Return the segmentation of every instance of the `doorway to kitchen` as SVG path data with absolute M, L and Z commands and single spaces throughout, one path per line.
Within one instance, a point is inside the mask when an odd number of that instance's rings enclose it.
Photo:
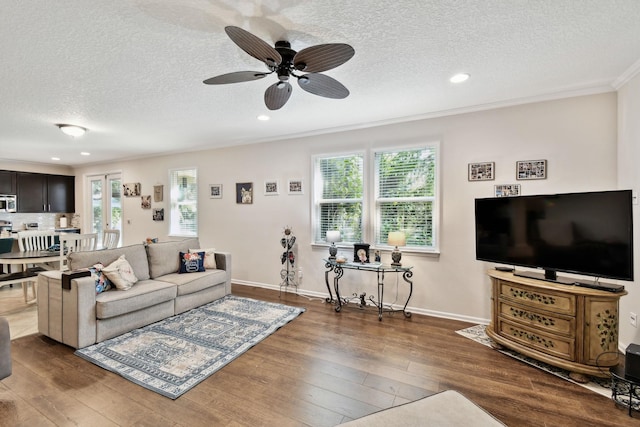
M 117 245 L 120 246 L 123 240 L 122 227 L 122 182 L 120 173 L 103 174 L 87 176 L 87 184 L 86 188 L 89 193 L 87 198 L 90 202 L 90 206 L 88 210 L 90 233 L 98 233 L 98 248 L 103 246 L 103 241 L 104 230 L 111 229 L 116 229 L 120 231 L 120 240 Z

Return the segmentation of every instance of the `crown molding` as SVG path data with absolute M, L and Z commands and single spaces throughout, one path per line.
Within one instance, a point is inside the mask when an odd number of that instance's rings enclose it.
M 615 90 L 619 90 L 623 86 L 640 73 L 640 60 L 638 60 L 615 80 L 612 85 Z

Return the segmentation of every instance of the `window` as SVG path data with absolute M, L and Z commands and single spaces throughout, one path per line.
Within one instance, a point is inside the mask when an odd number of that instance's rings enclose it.
M 357 153 L 329 156 L 319 156 L 314 159 L 314 209 L 312 222 L 315 243 L 324 243 L 327 230 L 340 230 L 343 243 L 370 242 L 376 246 L 387 246 L 387 236 L 390 231 L 403 231 L 407 239 L 406 247 L 420 251 L 437 251 L 437 173 L 438 143 L 416 147 L 373 151 L 370 156 Z M 364 173 L 367 169 L 371 171 L 373 187 L 367 185 Z
M 376 213 L 375 236 L 374 241 L 376 245 L 386 245 L 388 233 L 392 231 L 401 231 L 406 234 L 406 246 L 435 250 L 435 242 L 433 230 L 434 217 L 433 217 L 436 189 L 436 154 L 435 147 L 419 148 L 419 149 L 384 151 L 376 152 L 374 156 L 375 178 L 375 209 Z
M 364 157 L 361 153 L 343 156 L 325 157 L 315 158 L 314 173 L 315 171 L 314 188 L 315 207 L 314 212 L 315 225 L 314 236 L 316 242 L 324 242 L 327 230 L 341 230 L 342 242 L 361 242 L 363 235 L 363 197 L 364 193 L 363 174 Z
M 191 168 L 189 169 L 176 169 L 170 171 L 170 197 L 171 201 L 170 214 L 170 229 L 169 234 L 175 236 L 197 236 L 198 223 L 197 210 L 198 195 L 197 176 L 197 169 Z

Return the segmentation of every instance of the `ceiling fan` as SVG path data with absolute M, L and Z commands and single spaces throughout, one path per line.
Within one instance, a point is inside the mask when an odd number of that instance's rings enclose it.
M 244 71 L 228 73 L 207 79 L 202 82 L 209 85 L 236 83 L 261 79 L 272 73 L 276 73 L 279 81 L 268 87 L 264 96 L 266 106 L 271 110 L 277 110 L 284 106 L 292 92 L 292 87 L 289 81 L 290 77 L 295 77 L 300 87 L 307 92 L 324 97 L 336 99 L 346 98 L 349 94 L 348 89 L 335 79 L 320 73 L 341 65 L 354 56 L 355 52 L 351 45 L 339 43 L 322 44 L 305 48 L 298 52 L 292 49 L 289 41 L 279 41 L 275 43 L 275 48 L 256 36 L 238 27 L 232 26 L 226 26 L 225 31 L 232 41 L 247 53 L 260 61 L 264 62 L 269 71 Z

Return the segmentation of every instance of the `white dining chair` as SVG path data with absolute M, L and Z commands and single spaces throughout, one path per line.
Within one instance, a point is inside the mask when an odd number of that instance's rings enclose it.
M 44 251 L 54 245 L 55 241 L 55 232 L 51 231 L 33 230 L 26 230 L 17 233 L 18 241 L 18 245 L 20 252 L 33 251 Z M 28 289 L 31 285 L 32 300 L 36 300 L 36 284 L 34 280 L 25 280 L 21 282 L 25 303 L 29 301 L 28 296 Z M 23 271 L 27 271 L 29 266 L 27 264 L 23 264 Z
M 24 231 L 18 232 L 18 247 L 21 252 L 46 250 L 55 244 L 55 231 L 28 230 Z
M 116 229 L 105 229 L 103 235 L 103 240 L 102 244 L 103 248 L 108 249 L 116 248 L 118 245 L 120 237 L 120 230 Z
M 67 257 L 69 253 L 73 252 L 92 251 L 97 249 L 97 233 L 88 233 L 84 234 L 72 233 L 61 233 L 59 237 L 60 243 L 60 259 L 59 268 L 62 272 L 68 269 Z

